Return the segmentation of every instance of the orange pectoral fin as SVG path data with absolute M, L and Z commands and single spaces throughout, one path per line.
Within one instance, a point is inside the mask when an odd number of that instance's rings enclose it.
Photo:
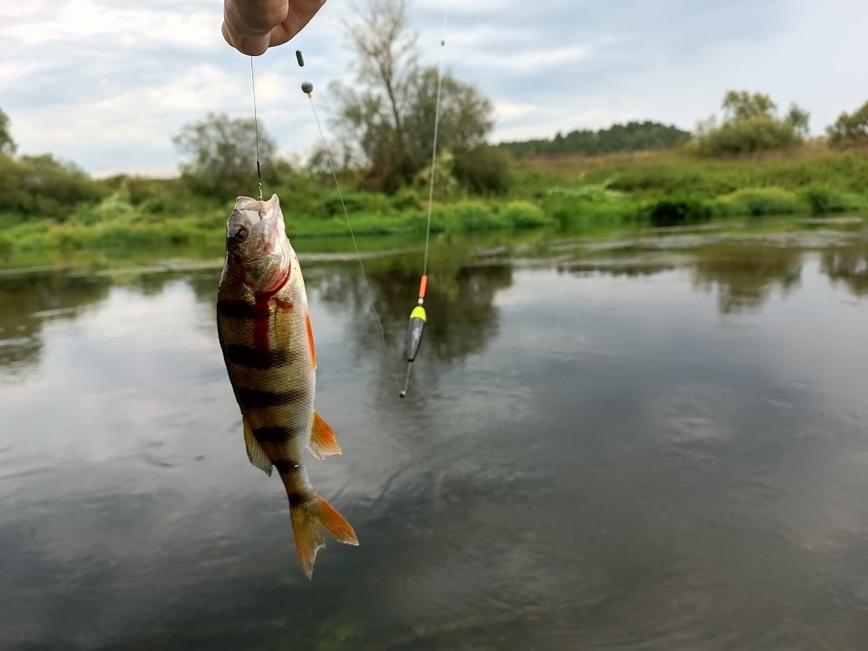
M 309 445 L 309 448 L 316 457 L 321 459 L 327 456 L 335 454 L 342 454 L 342 450 L 336 440 L 335 434 L 331 427 L 315 412 Z
M 312 368 L 316 371 L 317 366 L 315 346 L 311 323 L 309 313 L 305 317 L 305 321 L 308 339 L 311 351 L 312 364 Z

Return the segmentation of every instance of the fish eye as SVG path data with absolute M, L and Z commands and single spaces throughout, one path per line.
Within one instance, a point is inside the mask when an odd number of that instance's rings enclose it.
M 243 226 L 238 226 L 230 236 L 230 238 L 236 242 L 243 242 L 247 238 L 248 234 L 248 230 Z

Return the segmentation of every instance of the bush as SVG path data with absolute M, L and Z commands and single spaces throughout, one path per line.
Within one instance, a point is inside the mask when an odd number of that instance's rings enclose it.
M 811 214 L 818 215 L 844 212 L 858 209 L 864 205 L 864 201 L 858 195 L 825 185 L 813 184 L 799 190 L 798 195 L 809 207 Z
M 418 193 L 411 188 L 403 188 L 391 197 L 391 204 L 392 208 L 398 211 L 404 211 L 409 210 L 413 211 L 422 209 L 422 202 Z
M 712 156 L 752 153 L 767 150 L 787 148 L 802 142 L 791 122 L 767 115 L 753 117 L 724 123 L 719 127 L 697 137 L 696 147 L 699 154 Z
M 808 132 L 809 114 L 794 104 L 782 119 L 775 114 L 777 107 L 768 95 L 729 90 L 723 98 L 724 120 L 718 127 L 715 116 L 698 125 L 694 146 L 698 153 L 712 156 L 750 153 L 767 150 L 787 148 L 801 143 Z
M 731 204 L 727 211 L 733 210 L 738 213 L 753 216 L 779 215 L 799 213 L 808 211 L 808 205 L 795 194 L 791 192 L 777 188 L 751 188 L 742 190 L 720 198 L 723 202 Z
M 513 201 L 506 204 L 502 212 L 503 218 L 507 221 L 515 228 L 528 228 L 546 226 L 552 225 L 556 223 L 556 219 L 546 215 L 542 209 L 533 203 L 526 201 Z
M 594 184 L 587 184 L 573 188 L 556 187 L 549 190 L 543 195 L 542 205 L 544 213 L 563 226 L 572 225 L 591 219 L 606 221 L 622 221 L 635 218 L 637 210 L 637 203 L 623 193 L 610 188 L 608 182 Z
M 494 148 L 483 144 L 468 150 L 455 152 L 452 173 L 456 180 L 472 192 L 480 194 L 503 194 L 508 186 L 510 163 L 510 156 L 504 149 Z
M 488 204 L 478 201 L 462 201 L 454 204 L 442 206 L 437 212 L 441 214 L 445 227 L 445 232 L 460 233 L 494 230 L 508 225 L 503 218 L 495 213 Z
M 82 203 L 90 203 L 98 201 L 102 196 L 101 188 L 89 178 L 85 172 L 74 165 L 56 160 L 51 155 L 23 156 L 16 160 L 4 154 L 0 154 L 0 211 L 13 212 L 26 218 L 37 217 L 47 217 L 64 220 L 76 206 Z
M 852 114 L 842 112 L 833 125 L 826 127 L 830 146 L 840 148 L 868 145 L 868 101 Z
M 689 197 L 683 198 L 665 199 L 656 201 L 645 208 L 642 212 L 654 226 L 672 226 L 684 224 L 702 222 L 711 219 L 714 214 L 712 206 L 706 201 L 696 198 Z

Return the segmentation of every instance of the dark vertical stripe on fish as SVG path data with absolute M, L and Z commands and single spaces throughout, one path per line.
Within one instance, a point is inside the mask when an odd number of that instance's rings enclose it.
M 237 399 L 241 406 L 248 409 L 259 409 L 273 407 L 283 406 L 306 399 L 309 394 L 307 390 L 294 389 L 282 392 L 276 392 L 239 387 L 236 390 Z
M 295 491 L 287 493 L 288 498 L 290 507 L 297 507 L 307 502 L 310 498 L 310 494 L 307 494 Z
M 256 321 L 269 318 L 270 312 L 268 303 L 252 303 L 242 300 L 223 299 L 217 301 L 217 310 L 219 315 L 224 317 L 242 320 L 252 321 Z
M 254 437 L 262 444 L 280 444 L 285 443 L 304 433 L 304 428 L 285 426 L 277 426 L 275 427 L 261 427 L 253 430 Z
M 271 350 L 237 344 L 227 344 L 226 349 L 226 357 L 230 363 L 249 369 L 265 370 L 278 366 L 287 366 L 295 360 L 297 353 L 289 350 Z

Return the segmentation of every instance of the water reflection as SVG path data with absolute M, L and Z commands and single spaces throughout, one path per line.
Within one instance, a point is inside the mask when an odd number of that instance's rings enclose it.
M 310 465 L 315 484 L 355 524 L 362 546 L 328 545 L 309 584 L 297 567 L 282 488 L 248 465 L 213 325 L 217 268 L 183 272 L 126 271 L 99 275 L 87 291 L 45 281 L 78 296 L 77 307 L 53 328 L 45 303 L 4 299 L 2 318 L 17 325 L 35 319 L 43 372 L 0 387 L 0 647 L 15 649 L 527 649 L 861 649 L 868 632 L 868 481 L 866 440 L 868 363 L 861 284 L 864 258 L 750 250 L 604 260 L 543 260 L 531 265 L 440 252 L 427 301 L 431 318 L 416 392 L 402 401 L 373 381 L 386 367 L 365 287 L 354 262 L 305 263 L 322 373 L 317 405 L 336 430 L 346 455 Z M 417 257 L 389 256 L 366 263 L 372 294 L 397 352 L 418 282 Z M 746 314 L 751 327 L 730 328 Z M 762 302 L 778 291 L 783 300 Z
M 717 290 L 719 310 L 723 314 L 734 314 L 754 312 L 760 309 L 776 287 L 785 297 L 800 285 L 803 255 L 801 251 L 781 248 L 747 247 L 743 248 L 726 248 L 705 250 L 697 255 L 694 271 L 694 285 L 706 291 Z
M 823 252 L 821 260 L 821 269 L 834 282 L 843 282 L 855 296 L 865 296 L 868 292 L 868 251 L 862 250 L 845 249 Z
M 106 297 L 111 286 L 111 280 L 88 275 L 49 271 L 19 275 L 0 276 L 0 370 L 3 370 L 0 380 L 16 377 L 24 370 L 37 364 L 43 344 L 41 336 L 42 329 L 47 322 L 58 320 L 73 320 L 88 306 L 102 300 Z

